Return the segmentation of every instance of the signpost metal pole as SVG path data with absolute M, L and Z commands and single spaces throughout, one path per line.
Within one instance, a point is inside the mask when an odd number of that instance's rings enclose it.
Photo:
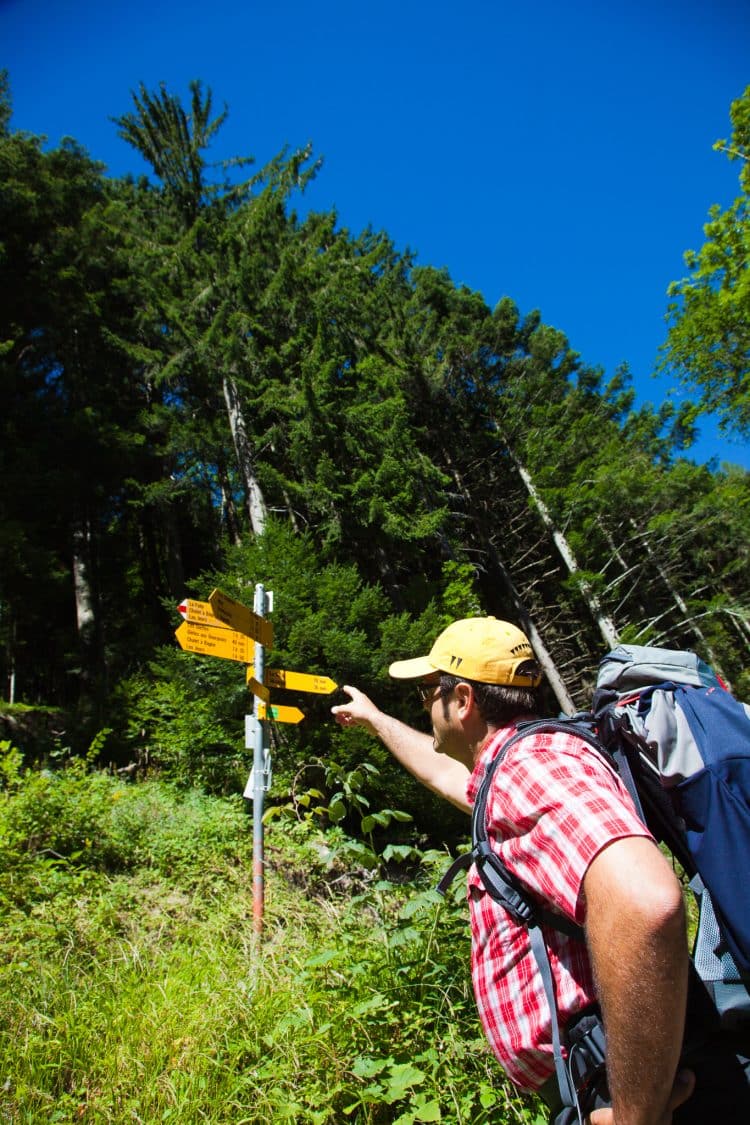
M 264 906 L 264 855 L 263 810 L 266 781 L 266 763 L 265 744 L 266 720 L 261 718 L 260 706 L 262 701 L 254 694 L 254 726 L 253 771 L 254 778 L 253 795 L 253 924 L 254 932 L 258 935 L 262 934 Z M 256 641 L 254 652 L 254 677 L 262 685 L 264 678 L 264 645 Z M 265 616 L 266 595 L 263 584 L 256 584 L 254 598 L 254 612 L 260 617 Z

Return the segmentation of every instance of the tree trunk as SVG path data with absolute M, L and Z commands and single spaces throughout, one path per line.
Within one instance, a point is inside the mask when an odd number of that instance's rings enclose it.
M 78 636 L 85 646 L 89 646 L 93 638 L 96 623 L 93 596 L 90 580 L 90 528 L 86 525 L 78 525 L 73 532 L 73 557 L 72 566 Z
M 501 577 L 502 581 L 513 604 L 520 626 L 526 634 L 533 649 L 536 658 L 543 671 L 561 709 L 566 714 L 573 715 L 577 709 L 550 653 L 544 643 L 529 614 L 511 577 L 494 546 L 490 549 L 494 565 Z
M 230 541 L 236 547 L 241 543 L 240 524 L 225 464 L 222 459 L 218 465 L 217 469 L 221 495 L 221 513 L 222 523 L 226 528 Z
M 267 517 L 267 507 L 253 468 L 252 452 L 242 411 L 238 389 L 233 379 L 226 376 L 223 379 L 223 389 L 228 415 L 230 430 L 232 434 L 240 475 L 246 490 L 247 506 L 251 529 L 255 535 L 263 535 Z
M 616 647 L 619 642 L 617 630 L 612 620 L 603 610 L 595 593 L 588 582 L 580 576 L 580 568 L 573 552 L 563 533 L 556 525 L 550 512 L 533 482 L 531 475 L 510 449 L 508 451 L 535 507 L 548 530 L 570 574 L 578 577 L 579 586 L 605 643 L 610 649 Z
M 490 540 L 486 547 L 491 557 L 493 565 L 513 607 L 520 626 L 526 634 L 533 650 L 537 661 L 541 667 L 562 712 L 573 715 L 577 709 L 551 655 L 533 621 L 511 576 L 494 544 Z M 443 449 L 443 457 L 460 495 L 464 497 L 468 509 L 472 507 L 470 494 L 447 449 Z
M 9 631 L 7 650 L 8 692 L 8 703 L 12 705 L 16 702 L 16 663 L 15 659 L 17 630 L 16 627 L 16 620 L 11 609 L 11 625 Z
M 92 575 L 91 527 L 86 520 L 73 529 L 72 544 L 72 573 L 75 599 L 77 628 L 79 642 L 81 677 L 85 698 L 91 704 L 97 691 L 106 681 L 106 670 L 102 652 L 103 648 Z

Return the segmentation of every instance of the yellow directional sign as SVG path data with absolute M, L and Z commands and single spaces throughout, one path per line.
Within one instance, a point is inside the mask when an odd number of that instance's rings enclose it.
M 283 688 L 319 694 L 329 694 L 335 690 L 338 685 L 328 677 L 279 669 L 266 669 L 263 681 L 271 688 Z
M 269 688 L 257 681 L 252 674 L 254 670 L 253 668 L 248 668 L 247 675 L 247 686 L 252 693 L 266 703 L 270 702 L 270 693 Z
M 259 616 L 242 604 L 235 601 L 218 589 L 214 589 L 209 598 L 210 607 L 217 618 L 233 629 L 245 634 L 265 646 L 271 646 L 273 641 L 273 627 L 270 621 Z
M 258 718 L 263 719 L 270 717 L 278 722 L 294 724 L 299 723 L 304 717 L 304 713 L 295 707 L 270 705 L 261 702 L 258 706 Z
M 185 651 L 214 656 L 247 664 L 252 663 L 254 655 L 254 642 L 245 635 L 227 628 L 219 629 L 202 626 L 185 621 L 178 628 L 175 634 L 180 645 Z
M 228 630 L 229 626 L 214 615 L 210 603 L 187 598 L 176 608 L 189 623 L 213 627 Z

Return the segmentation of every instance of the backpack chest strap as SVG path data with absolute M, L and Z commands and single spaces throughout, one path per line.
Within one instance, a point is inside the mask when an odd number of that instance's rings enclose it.
M 458 873 L 476 864 L 478 873 L 485 888 L 492 898 L 502 906 L 517 923 L 527 928 L 544 925 L 577 940 L 584 940 L 584 933 L 581 927 L 566 917 L 545 908 L 533 898 L 527 888 L 508 869 L 486 839 L 476 843 L 470 852 L 461 855 L 453 862 L 438 883 L 437 890 L 444 895 Z

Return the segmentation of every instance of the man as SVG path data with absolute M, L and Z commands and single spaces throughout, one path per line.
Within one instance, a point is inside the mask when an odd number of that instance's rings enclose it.
M 492 848 L 541 904 L 583 926 L 587 944 L 545 927 L 561 1026 L 568 1026 L 597 1001 L 601 1007 L 607 1040 L 607 1077 L 612 1107 L 592 1110 L 589 1125 L 665 1125 L 693 1090 L 694 1075 L 678 1070 L 685 1018 L 688 966 L 682 891 L 671 869 L 637 816 L 626 790 L 610 767 L 574 733 L 532 734 L 514 743 L 494 775 L 487 807 L 488 833 Z M 394 663 L 388 670 L 395 679 L 414 680 L 432 724 L 431 737 L 382 712 L 356 687 L 344 687 L 351 701 L 332 709 L 339 724 L 365 726 L 424 786 L 469 812 L 487 766 L 511 739 L 519 721 L 537 716 L 541 674 L 526 636 L 514 626 L 490 617 L 457 621 L 440 634 L 427 656 Z M 554 1107 L 554 1066 L 550 1012 L 526 931 L 489 896 L 473 866 L 467 879 L 472 931 L 472 975 L 480 1016 L 490 1044 L 509 1076 L 522 1088 L 538 1091 Z

